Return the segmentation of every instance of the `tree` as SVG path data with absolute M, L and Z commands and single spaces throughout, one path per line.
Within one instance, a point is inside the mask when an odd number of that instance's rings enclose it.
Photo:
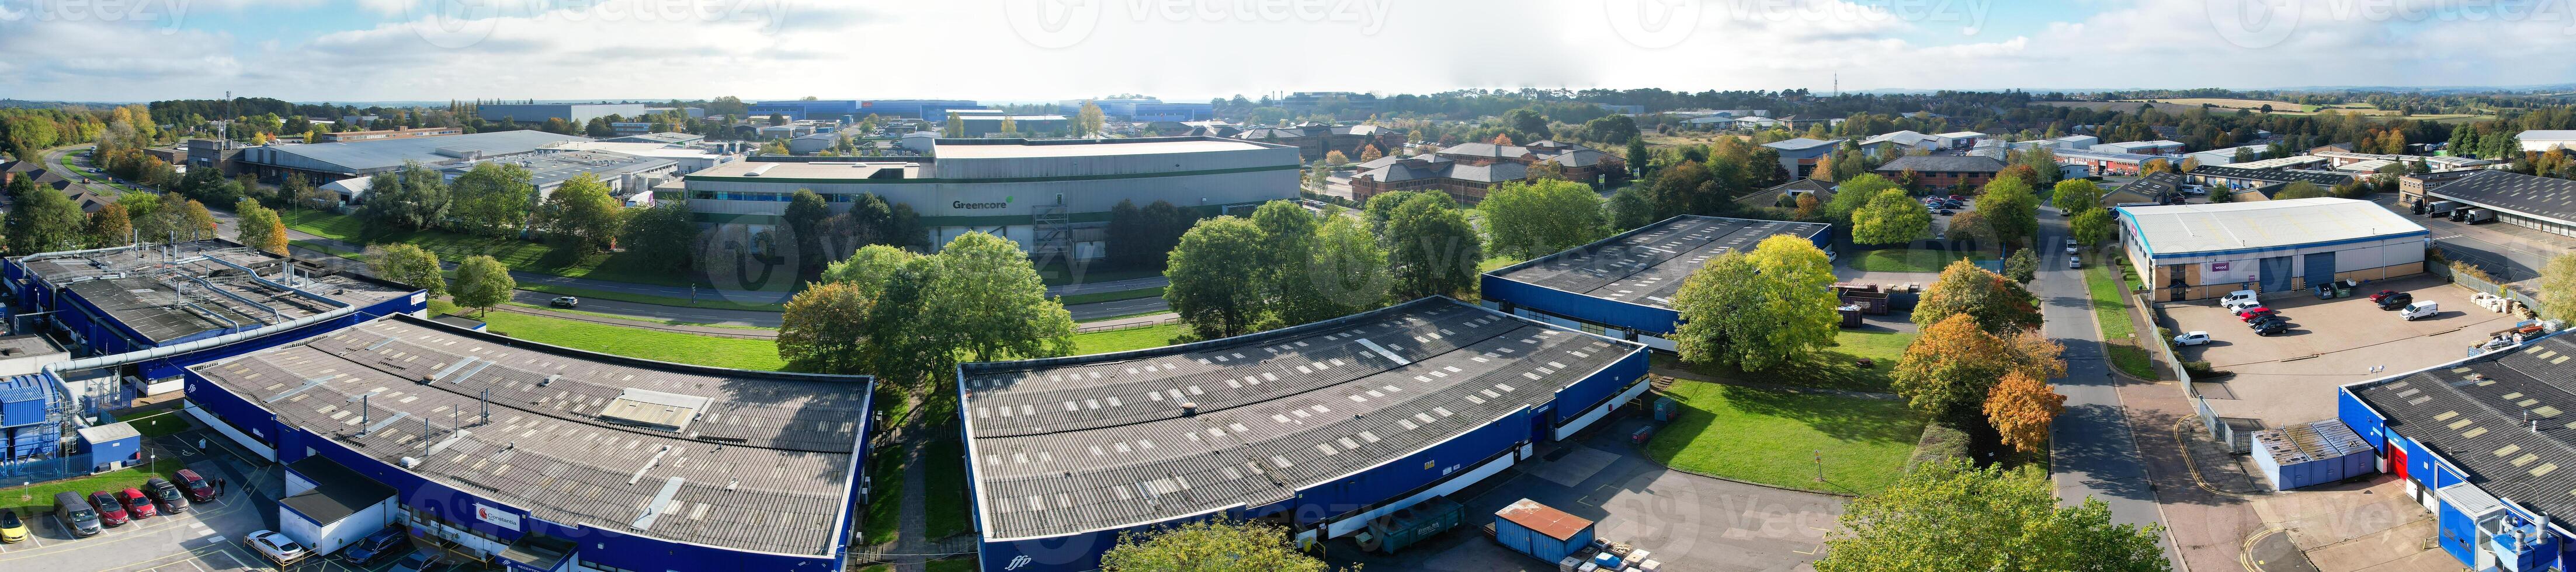
M 2576 320 L 2576 253 L 2560 255 L 2549 260 L 2541 271 L 2540 285 L 2541 318 L 2555 320 Z
M 2004 375 L 1988 393 L 1983 406 L 1989 422 L 2000 433 L 2002 442 L 2021 452 L 2035 452 L 2047 441 L 2049 428 L 2055 417 L 2064 411 L 2065 396 L 2055 392 L 2054 387 L 2026 372 L 2016 371 Z
M 633 210 L 625 215 L 627 221 L 619 243 L 649 269 L 671 272 L 687 269 L 692 264 L 698 229 L 691 212 L 684 201 L 659 201 L 652 207 Z
M 567 181 L 550 194 L 538 214 L 543 232 L 563 245 L 583 253 L 607 250 L 613 245 L 624 221 L 622 206 L 610 195 L 608 186 L 591 173 L 582 173 Z
M 866 331 L 876 298 L 858 282 L 828 282 L 811 286 L 798 293 L 784 305 L 775 345 L 781 358 L 803 370 L 826 373 L 857 373 L 866 371 Z
M 2086 571 L 2091 572 L 2167 572 L 2172 569 L 2159 542 L 2164 528 L 2153 523 L 2144 527 L 2113 523 L 2108 505 L 2090 497 L 2075 506 L 2061 506 L 2056 487 L 2043 472 L 2028 468 L 2008 471 L 1997 465 L 1979 469 L 1965 459 L 1926 463 L 1905 474 L 1890 488 L 1853 500 L 1840 518 L 1841 528 L 1827 538 L 1825 556 L 1812 564 L 1818 572 Z
M 1100 567 L 1104 572 L 1149 572 L 1172 571 L 1209 572 L 1327 572 L 1330 568 L 1321 561 L 1300 552 L 1290 542 L 1288 529 L 1259 521 L 1238 521 L 1221 516 L 1151 533 L 1122 532 L 1117 544 L 1102 555 Z
M 103 206 L 100 210 L 89 215 L 84 231 L 88 239 L 88 245 L 93 248 L 100 248 L 128 244 L 133 241 L 133 226 L 126 206 L 119 203 L 111 203 Z
M 2068 179 L 2058 182 L 2054 187 L 2051 203 L 2059 209 L 2071 213 L 2081 213 L 2102 208 L 2101 201 L 2105 192 L 2093 181 L 2086 179 Z
M 1006 356 L 1021 358 L 1056 357 L 1072 353 L 1073 321 L 1057 299 L 1048 297 L 1042 279 L 1016 242 L 980 232 L 967 232 L 948 242 L 933 259 L 937 287 L 927 293 L 928 315 L 937 321 L 923 322 L 923 327 L 943 329 L 945 345 L 977 361 L 990 361 Z
M 2094 209 L 2078 215 L 2069 222 L 2070 233 L 2077 242 L 2087 247 L 2098 247 L 2113 240 L 2117 231 L 2117 226 L 2111 211 L 2107 209 Z
M 2034 249 L 2027 248 L 2018 250 L 2006 259 L 2005 274 L 2014 281 L 2026 284 L 2034 280 L 2038 264 Z
M 781 215 L 781 220 L 794 241 L 798 276 L 803 279 L 818 275 L 828 259 L 823 251 L 826 223 L 834 216 L 826 199 L 810 190 L 799 188 L 792 193 L 788 204 Z
M 1637 228 L 1655 222 L 1654 209 L 1645 192 L 1633 186 L 1614 191 L 1608 200 L 1614 230 L 1623 230 Z
M 2167 172 L 2176 171 L 2173 165 L 2170 161 L 2163 159 L 2152 159 L 2142 163 L 2137 175 L 2141 177 L 2161 172 Z
M 1676 341 L 1684 361 L 1733 365 L 1747 371 L 1760 371 L 1800 362 L 1822 348 L 1832 345 L 1839 328 L 1838 298 L 1829 287 L 1835 280 L 1826 254 L 1806 240 L 1788 236 L 1774 236 L 1764 240 L 1748 253 L 1729 253 L 1693 272 L 1673 299 L 1673 307 L 1682 317 Z
M 1937 323 L 1955 314 L 1972 315 L 1992 333 L 2005 333 L 2038 328 L 2044 320 L 2033 296 L 2018 283 L 1964 259 L 1952 262 L 1922 295 L 1910 317 L 1915 324 Z
M 1484 258 L 1482 240 L 1472 224 L 1445 193 L 1430 192 L 1413 195 L 1395 208 L 1380 239 L 1388 246 L 1388 260 L 1394 270 L 1392 291 L 1398 299 L 1406 300 L 1437 295 L 1472 294 L 1477 290 L 1476 271 Z
M 243 198 L 236 206 L 237 241 L 245 245 L 278 255 L 289 255 L 286 228 L 277 212 L 260 205 L 256 199 Z
M 1821 215 L 1828 220 L 1839 222 L 1849 221 L 1853 213 L 1877 198 L 1886 190 L 1901 189 L 1899 185 L 1876 174 L 1860 174 L 1837 185 L 1832 199 L 1824 203 Z
M 451 195 L 438 173 L 416 162 L 409 162 L 395 171 L 379 173 L 370 178 L 360 215 L 373 221 L 399 228 L 428 229 L 444 221 L 451 206 Z
M 461 307 L 476 309 L 478 315 L 509 300 L 511 294 L 515 289 L 515 281 L 510 275 L 507 267 L 488 255 L 476 255 L 461 261 L 457 270 L 457 278 L 451 293 L 454 302 Z
M 2037 334 L 2025 331 L 2006 338 L 1986 331 L 1974 316 L 1957 313 L 1923 328 L 1917 339 L 1908 346 L 1891 376 L 1892 387 L 1914 410 L 1930 415 L 1963 415 L 1984 401 L 1998 379 L 2007 373 L 2024 372 L 2041 379 L 2063 376 L 2065 365 L 2059 356 L 2063 348 Z
M 1361 151 L 1359 160 L 1364 163 L 1378 160 L 1384 157 L 1384 154 L 1375 144 L 1365 145 Z
M 1607 236 L 1609 229 L 1599 193 L 1584 184 L 1559 180 L 1510 181 L 1494 188 L 1476 207 L 1483 213 L 1491 251 L 1496 255 L 1525 259 L 1573 248 Z
M 2286 200 L 2323 197 L 2328 195 L 2324 189 L 2313 183 L 2302 181 L 2296 181 L 2285 185 L 2270 195 L 2272 200 Z
M 1976 210 L 1981 213 L 1986 229 L 2000 242 L 2009 247 L 2024 244 L 2024 239 L 2036 236 L 2038 200 L 2029 184 L 2018 178 L 2001 178 L 1985 186 L 1975 202 Z
M 1228 216 L 1201 220 L 1181 238 L 1179 245 L 1170 252 L 1165 274 L 1170 281 L 1163 297 L 1200 338 L 1211 339 L 1237 336 L 1251 331 L 1255 322 L 1268 311 L 1268 300 L 1261 278 L 1266 273 L 1261 261 L 1265 253 L 1265 232 L 1250 220 Z
M 1852 213 L 1853 240 L 1858 243 L 1876 245 L 1901 244 L 1927 236 L 1932 222 L 1931 212 L 1901 189 L 1890 188 L 1882 191 L 1859 210 Z
M 1091 101 L 1085 101 L 1077 113 L 1073 123 L 1077 131 L 1076 136 L 1092 136 L 1101 134 L 1105 132 L 1105 114 L 1101 108 Z
M 177 236 L 183 240 L 198 240 L 214 237 L 219 225 L 219 220 L 198 200 L 186 200 L 174 212 L 178 214 Z
M 462 230 L 486 236 L 510 236 L 527 223 L 529 214 L 537 201 L 537 192 L 531 181 L 531 171 L 517 164 L 505 161 L 487 161 L 478 164 L 448 184 L 452 204 L 450 212 Z
M 1304 260 L 1291 259 L 1271 271 L 1278 298 L 1272 307 L 1276 326 L 1281 327 L 1314 322 L 1357 313 L 1385 306 L 1392 280 L 1388 266 L 1388 254 L 1360 221 L 1346 216 L 1327 216 L 1316 231 Z
M 446 296 L 448 289 L 437 254 L 414 245 L 401 243 L 386 243 L 366 247 L 363 257 L 375 278 L 426 290 L 431 296 Z
M 86 219 L 80 208 L 59 191 L 36 183 L 31 175 L 13 176 L 7 189 L 14 203 L 0 227 L 5 227 L 6 243 L 11 254 L 23 255 L 76 249 L 87 241 L 83 233 Z
M 1336 166 L 1344 165 L 1350 162 L 1347 156 L 1338 150 L 1332 150 L 1326 152 L 1323 162 L 1325 165 Z

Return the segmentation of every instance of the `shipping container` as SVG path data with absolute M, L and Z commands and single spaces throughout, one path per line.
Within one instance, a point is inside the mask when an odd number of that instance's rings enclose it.
M 1511 549 L 1547 562 L 1558 562 L 1591 545 L 1594 533 L 1594 523 L 1525 498 L 1497 511 L 1493 522 L 1496 541 Z
M 2329 420 L 2259 431 L 2253 435 L 2253 453 L 2259 467 L 2277 490 L 2285 490 L 2335 482 L 2377 472 L 2377 450 L 2340 420 Z
M 1455 527 L 1463 521 L 1464 506 L 1444 497 L 1434 497 L 1409 507 L 1372 519 L 1368 524 L 1368 529 L 1380 542 L 1380 551 L 1390 554 Z

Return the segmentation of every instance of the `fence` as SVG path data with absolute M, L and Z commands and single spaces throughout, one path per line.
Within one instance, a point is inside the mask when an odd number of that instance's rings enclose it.
M 2193 405 L 2205 432 L 2215 440 L 2226 445 L 2232 453 L 2250 453 L 2252 431 L 2240 431 L 2213 411 L 2205 396 L 2198 391 L 2191 373 L 2180 358 L 2174 353 L 2171 342 L 2159 336 L 2152 344 L 2154 353 L 2163 361 L 2180 384 Z M 2130 302 L 2145 310 L 2151 325 L 2162 331 L 2164 321 L 2161 315 L 2150 302 L 2135 292 L 2130 292 Z
M 2428 268 L 2433 274 L 2450 279 L 2455 284 L 2476 291 L 2501 296 L 2520 304 L 2535 313 L 2542 313 L 2543 307 L 2537 298 L 2520 289 L 2496 284 L 2471 274 L 2455 272 L 2446 265 L 2428 264 Z

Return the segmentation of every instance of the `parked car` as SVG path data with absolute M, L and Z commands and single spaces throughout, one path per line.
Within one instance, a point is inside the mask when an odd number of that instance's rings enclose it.
M 2259 336 L 2272 336 L 2286 333 L 2289 329 L 2289 325 L 2284 321 L 2265 322 L 2261 327 L 2252 330 Z
M 120 492 L 116 493 L 116 497 L 125 507 L 132 520 L 140 520 L 153 517 L 157 515 L 155 504 L 152 499 L 137 488 L 128 488 Z
M 550 305 L 555 307 L 570 308 L 578 307 L 579 302 L 578 298 L 573 296 L 561 296 L 553 298 L 549 301 Z
M 2250 329 L 2260 329 L 2269 324 L 2278 323 L 2285 324 L 2288 322 L 2287 318 L 2277 315 L 2271 315 L 2249 321 L 2247 324 Z
M 342 549 L 339 554 L 350 563 L 362 568 L 370 564 L 407 551 L 412 548 L 402 527 L 389 527 L 378 531 Z
M 2402 320 L 2411 321 L 2421 318 L 2437 316 L 2440 311 L 2437 302 L 2426 301 L 2408 304 L 2399 315 Z
M 178 479 L 176 483 L 186 495 L 190 501 L 199 503 L 212 502 L 217 493 L 208 480 L 203 478 L 191 469 L 181 469 L 174 474 Z
M 421 572 L 433 565 L 433 557 L 430 552 L 415 550 L 406 555 L 396 564 L 386 572 Z
M 163 511 L 169 514 L 176 514 L 186 512 L 190 505 L 189 501 L 177 485 L 158 477 L 154 477 L 147 480 L 144 489 L 151 497 L 161 505 Z
M 2235 310 L 2259 305 L 2256 292 L 2251 290 L 2240 290 L 2229 293 L 2220 299 L 2219 305 L 2224 308 Z
M 78 493 L 65 491 L 55 494 L 55 508 L 53 512 L 60 525 L 77 537 L 86 537 L 99 534 L 103 529 L 100 514 Z
M 1956 211 L 1952 209 L 1948 208 L 1944 208 L 1935 212 L 1938 214 L 1946 216 L 1955 215 Z
M 2068 268 L 2073 269 L 2078 269 L 2082 268 L 2081 262 L 2079 257 L 2070 254 L 2068 258 Z
M 309 554 L 305 549 L 293 540 L 278 532 L 269 530 L 260 530 L 249 535 L 243 542 L 246 547 L 281 567 L 287 566 L 302 560 Z
M 2210 335 L 2204 331 L 2192 331 L 2177 336 L 2173 338 L 2174 344 L 2185 346 L 2196 346 L 2208 344 L 2212 339 Z
M 2377 303 L 2382 310 L 2393 310 L 2401 308 L 2413 303 L 2414 300 L 2410 293 L 2404 292 L 2399 292 L 2379 299 Z
M 1961 195 L 1953 194 L 1947 196 L 1947 200 L 1953 202 L 1958 202 L 1964 200 L 1964 197 Z
M 88 498 L 89 503 L 96 512 L 100 523 L 108 527 L 120 526 L 129 522 L 129 515 L 115 496 L 106 491 L 94 491 Z
M 27 526 L 15 510 L 5 509 L 0 509 L 0 543 L 14 543 L 24 541 L 27 537 L 29 532 Z
M 2397 291 L 2383 289 L 2369 296 L 2369 300 L 2375 303 L 2380 301 L 2385 298 L 2400 293 Z
M 2242 322 L 2249 322 L 2261 317 L 2271 315 L 2277 315 L 2278 311 L 2262 306 L 2254 306 L 2238 310 L 2236 314 Z

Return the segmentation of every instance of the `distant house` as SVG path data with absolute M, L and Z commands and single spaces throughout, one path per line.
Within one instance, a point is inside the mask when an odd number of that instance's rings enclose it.
M 1529 179 L 1531 168 L 1545 162 L 1562 170 L 1566 179 L 1601 186 L 1625 180 L 1629 174 L 1623 158 L 1596 149 L 1553 141 L 1539 141 L 1528 144 L 1507 146 L 1488 143 L 1470 143 L 1451 146 L 1437 152 L 1404 157 L 1388 156 L 1357 165 L 1360 172 L 1351 179 L 1353 199 L 1363 201 L 1384 192 L 1426 190 L 1443 191 L 1462 204 L 1478 203 L 1493 185 Z
M 1793 179 L 1809 177 L 1822 159 L 1828 156 L 1847 140 L 1842 139 L 1824 140 L 1811 139 L 1802 137 L 1764 144 L 1763 146 L 1774 150 L 1778 153 L 1781 167 Z
M 1807 195 L 1814 195 L 1820 203 L 1832 200 L 1837 187 L 1835 183 L 1812 178 L 1805 178 L 1778 185 L 1748 194 L 1738 199 L 1738 203 L 1750 206 L 1793 206 L 1796 197 Z
M 1925 189 L 1953 190 L 1981 186 L 1993 180 L 2007 164 L 1994 158 L 1968 155 L 1949 156 L 1914 156 L 1902 157 L 1881 165 L 1875 172 L 1894 181 L 1909 171 L 1915 173 L 1919 185 Z
M 1859 143 L 1864 152 L 1872 158 L 1883 158 L 1882 153 L 1891 156 L 1900 156 L 1912 154 L 1917 151 L 1928 152 L 1939 146 L 1939 141 L 1933 137 L 1909 129 L 1868 137 Z

